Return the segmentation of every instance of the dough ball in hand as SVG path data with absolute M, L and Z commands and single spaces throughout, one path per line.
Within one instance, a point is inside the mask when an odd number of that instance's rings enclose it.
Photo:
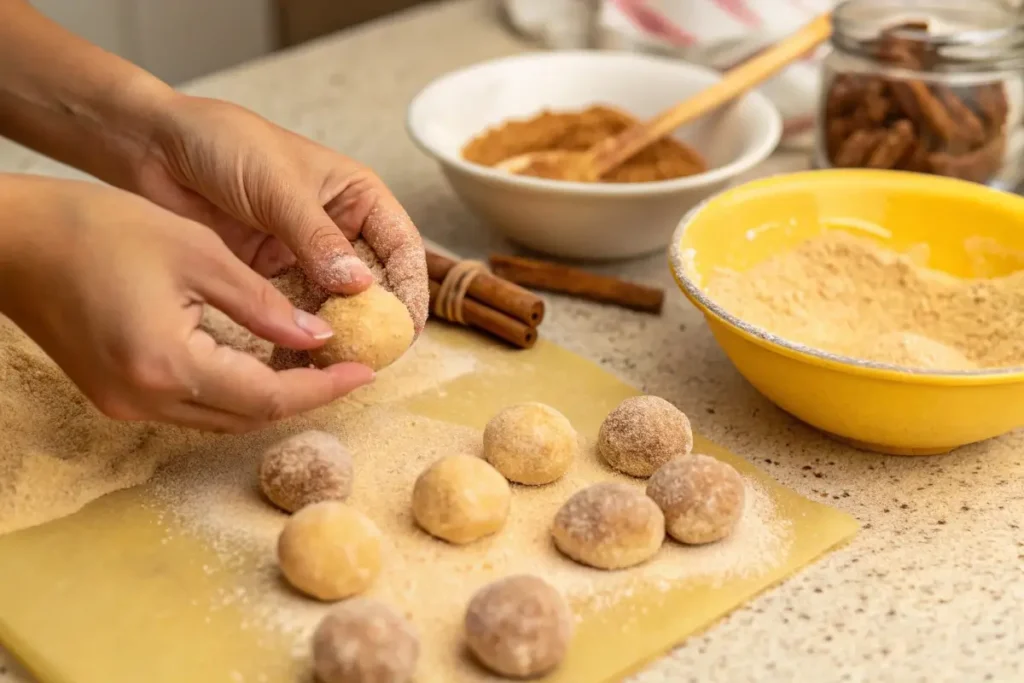
M 353 465 L 351 455 L 335 436 L 322 431 L 312 430 L 291 436 L 270 446 L 264 453 L 259 472 L 261 489 L 271 502 L 288 512 L 294 512 L 307 505 L 327 500 L 345 501 L 351 493 L 353 476 Z
M 689 454 L 692 448 L 693 440 L 690 423 L 687 416 L 666 400 L 653 396 L 639 396 L 626 399 L 606 417 L 599 431 L 598 440 L 598 451 L 607 464 L 616 470 L 635 477 L 648 477 L 663 464 L 672 458 Z
M 466 643 L 481 664 L 498 675 L 514 678 L 525 678 L 543 675 L 555 669 L 565 657 L 573 632 L 573 615 L 563 596 L 546 581 L 532 575 L 516 575 L 491 583 L 478 591 L 468 605 L 464 622 Z
M 530 485 L 541 485 L 550 483 L 563 476 L 572 463 L 578 449 L 577 434 L 568 420 L 558 411 L 544 404 L 531 402 L 508 407 L 493 417 L 486 426 L 483 436 L 484 457 L 510 481 Z
M 417 523 L 429 534 L 454 544 L 466 544 L 497 532 L 503 528 L 509 513 L 511 494 L 508 483 L 503 476 L 483 459 L 467 455 L 451 455 L 436 461 L 417 478 L 413 491 L 412 512 Z
M 365 291 L 349 297 L 332 296 L 319 308 L 318 315 L 330 325 L 335 334 L 322 346 L 309 352 L 315 364 L 322 367 L 342 362 L 352 362 L 364 364 L 376 371 L 386 367 L 402 356 L 414 340 L 414 325 L 408 310 L 395 296 L 378 284 L 373 284 Z
M 374 600 L 355 598 L 335 607 L 323 618 L 313 636 L 312 647 L 314 671 L 319 683 L 406 683 L 412 679 L 420 651 L 419 638 L 412 625 L 388 606 Z
M 326 601 L 340 600 L 361 593 L 371 584 L 379 573 L 381 565 L 381 535 L 375 524 L 363 514 L 343 503 L 331 500 L 304 507 L 289 519 L 278 539 L 278 561 L 283 575 L 294 588 L 312 597 Z
M 664 513 L 667 533 L 677 541 L 688 544 L 705 544 L 723 539 L 730 534 L 742 515 L 745 496 L 745 486 L 742 476 L 731 466 L 712 457 L 700 454 L 695 454 L 669 460 L 648 481 L 647 494 Z
M 593 485 L 578 492 L 568 499 L 555 516 L 552 533 L 557 548 L 565 555 L 582 564 L 601 569 L 621 569 L 642 563 L 654 556 L 661 547 L 665 533 L 665 522 L 663 514 L 657 505 L 640 490 L 627 484 L 616 482 L 606 482 Z

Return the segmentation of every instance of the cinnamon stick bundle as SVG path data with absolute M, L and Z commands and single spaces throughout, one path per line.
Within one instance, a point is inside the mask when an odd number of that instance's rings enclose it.
M 523 258 L 495 254 L 490 257 L 492 272 L 499 277 L 523 286 L 558 293 L 567 294 L 600 302 L 617 305 L 639 311 L 660 314 L 665 296 L 663 290 L 625 281 L 617 278 L 599 275 L 560 264 Z
M 533 293 L 517 285 L 485 272 L 480 272 L 472 281 L 467 291 L 467 296 L 522 322 L 535 329 L 543 320 L 545 309 L 544 301 Z M 429 279 L 439 283 L 443 281 L 456 262 L 448 257 L 427 250 L 426 255 Z
M 466 324 L 474 328 L 487 332 L 523 349 L 531 348 L 535 344 L 537 337 L 537 329 L 498 310 L 466 296 L 462 301 L 462 317 Z M 441 288 L 441 284 L 432 278 L 429 283 L 430 289 L 430 301 L 432 311 Z

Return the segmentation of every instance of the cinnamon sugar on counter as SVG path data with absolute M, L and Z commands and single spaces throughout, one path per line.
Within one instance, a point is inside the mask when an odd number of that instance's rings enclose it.
M 924 266 L 911 254 L 901 254 L 880 246 L 877 242 L 842 231 L 832 231 L 807 241 L 791 251 L 777 255 L 743 272 L 721 270 L 709 279 L 706 293 L 729 313 L 780 338 L 839 355 L 901 367 L 929 370 L 959 371 L 1024 366 L 1024 270 L 989 279 L 962 279 Z M 985 255 L 969 250 L 983 265 Z M 992 254 L 1004 261 L 1013 254 Z

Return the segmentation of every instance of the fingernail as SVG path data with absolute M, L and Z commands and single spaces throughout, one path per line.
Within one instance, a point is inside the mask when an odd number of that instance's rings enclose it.
M 296 325 L 316 340 L 324 340 L 330 338 L 334 333 L 329 324 L 321 318 L 297 308 L 294 311 L 294 318 Z
M 327 262 L 326 269 L 323 276 L 335 286 L 347 286 L 359 279 L 364 279 L 372 276 L 368 268 L 357 256 L 350 254 L 339 254 Z

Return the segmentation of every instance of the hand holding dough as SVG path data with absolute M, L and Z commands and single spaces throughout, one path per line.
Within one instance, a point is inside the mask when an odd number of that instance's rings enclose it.
M 378 284 L 373 284 L 365 291 L 349 297 L 331 297 L 319 309 L 318 316 L 327 322 L 335 333 L 321 348 L 312 350 L 310 354 L 315 364 L 321 367 L 343 362 L 354 362 L 366 365 L 376 371 L 388 366 L 402 356 L 413 342 L 415 332 L 413 322 L 408 310 L 396 297 Z

